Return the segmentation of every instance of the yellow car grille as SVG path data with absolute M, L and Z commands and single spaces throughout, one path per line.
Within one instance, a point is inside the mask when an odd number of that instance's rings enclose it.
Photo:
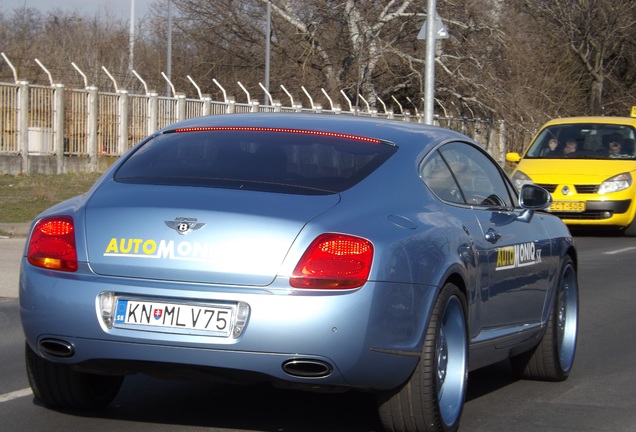
M 598 192 L 599 185 L 574 185 L 576 192 L 582 194 L 593 194 Z M 553 193 L 556 189 L 558 185 L 556 184 L 537 184 L 547 190 L 548 192 Z

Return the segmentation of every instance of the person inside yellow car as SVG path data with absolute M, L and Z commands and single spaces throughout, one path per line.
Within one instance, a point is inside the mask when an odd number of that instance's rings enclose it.
M 568 139 L 565 144 L 565 146 L 563 150 L 563 154 L 566 155 L 573 153 L 577 151 L 577 141 L 574 139 Z
M 623 142 L 624 140 L 620 134 L 615 133 L 608 136 L 607 143 L 608 158 L 622 158 L 629 157 L 629 155 L 624 154 L 623 149 Z
M 548 158 L 559 156 L 563 154 L 563 152 L 559 143 L 555 138 L 549 140 L 548 145 L 548 149 L 544 156 Z

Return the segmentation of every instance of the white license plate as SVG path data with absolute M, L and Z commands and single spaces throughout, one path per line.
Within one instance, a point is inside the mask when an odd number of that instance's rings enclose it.
M 227 337 L 232 334 L 232 328 L 236 309 L 235 305 L 205 304 L 191 304 L 169 303 L 149 301 L 142 301 L 127 299 L 118 299 L 114 323 L 114 327 L 127 328 L 135 328 L 159 331 L 165 331 L 177 333 L 198 334 L 202 333 L 210 336 Z

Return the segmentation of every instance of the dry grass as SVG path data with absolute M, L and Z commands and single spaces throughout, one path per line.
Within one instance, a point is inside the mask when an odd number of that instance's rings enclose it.
M 0 223 L 18 223 L 31 222 L 39 213 L 47 208 L 64 200 L 86 192 L 99 176 L 99 174 L 75 174 L 45 175 L 37 174 L 13 176 L 9 175 L 0 175 Z

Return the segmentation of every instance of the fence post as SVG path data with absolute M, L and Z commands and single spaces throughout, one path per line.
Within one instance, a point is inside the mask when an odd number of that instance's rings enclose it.
M 86 88 L 88 101 L 87 126 L 87 141 L 89 155 L 90 167 L 92 172 L 99 172 L 99 161 L 97 148 L 98 144 L 97 136 L 98 134 L 98 91 L 97 87 L 92 86 Z
M 465 135 L 468 135 L 467 126 L 467 121 L 466 117 L 461 116 L 463 117 L 459 118 L 461 119 L 462 124 L 460 132 Z
M 486 143 L 486 151 L 494 157 L 500 155 L 493 153 L 499 149 L 494 146 L 495 140 L 495 128 L 491 120 L 490 122 L 484 120 L 481 124 L 482 128 L 482 132 L 484 135 L 484 139 Z
M 506 144 L 506 130 L 505 121 L 503 120 L 499 120 L 499 143 L 500 155 L 499 159 L 502 166 L 505 166 Z
M 18 84 L 18 93 L 17 97 L 18 103 L 17 134 L 18 147 L 21 157 L 21 167 L 20 172 L 24 174 L 29 174 L 28 139 L 28 129 L 29 107 L 29 85 L 28 81 L 20 81 Z
M 227 112 L 228 114 L 232 114 L 235 113 L 236 109 L 236 101 L 235 97 L 231 96 L 227 98 Z
M 183 93 L 177 93 L 176 98 L 177 108 L 177 119 L 175 120 L 180 121 L 185 120 L 186 116 L 186 95 Z
M 64 88 L 64 84 L 57 84 L 54 86 L 53 97 L 54 99 L 53 104 L 54 108 L 53 121 L 53 138 L 54 152 L 56 156 L 57 168 L 57 174 L 61 174 L 66 172 L 64 153 L 65 152 L 64 143 Z
M 257 99 L 253 99 L 250 103 L 251 103 L 251 107 L 250 112 L 255 113 L 259 112 L 259 102 Z
M 118 92 L 119 96 L 118 111 L 119 125 L 118 129 L 117 150 L 117 155 L 120 156 L 122 155 L 127 147 L 128 141 L 128 92 L 125 90 L 121 90 Z
M 148 94 L 147 104 L 148 102 L 147 117 L 148 115 L 147 124 L 147 135 L 153 134 L 158 128 L 158 92 L 153 91 Z
M 202 114 L 203 116 L 207 116 L 211 114 L 211 95 L 209 94 L 203 94 L 202 97 L 203 106 L 202 110 Z

